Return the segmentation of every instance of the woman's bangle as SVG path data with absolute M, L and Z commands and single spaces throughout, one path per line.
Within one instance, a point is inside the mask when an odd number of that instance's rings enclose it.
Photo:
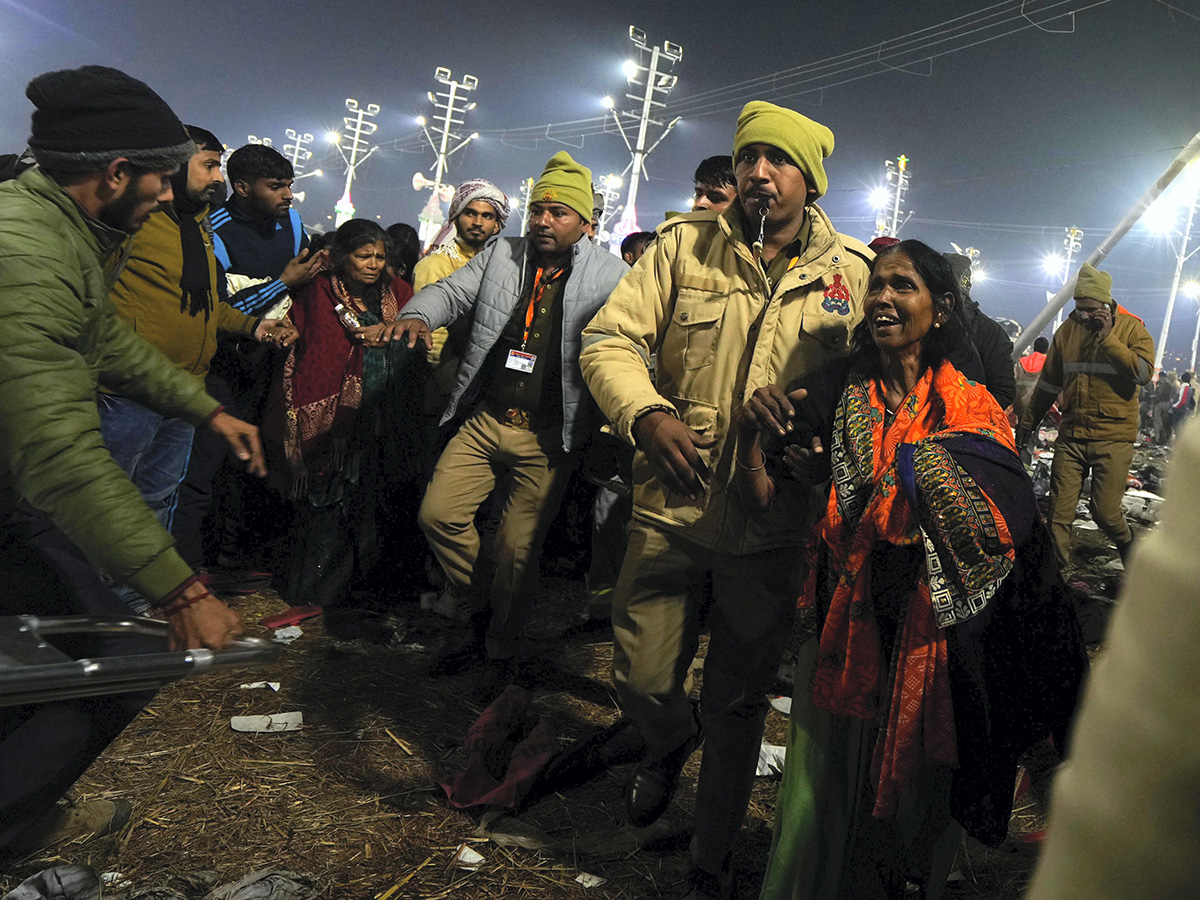
M 742 463 L 739 457 L 735 454 L 735 462 L 736 466 L 744 471 L 750 472 L 763 470 L 765 467 L 765 453 L 761 457 L 762 460 L 760 464 L 756 466 L 748 466 Z

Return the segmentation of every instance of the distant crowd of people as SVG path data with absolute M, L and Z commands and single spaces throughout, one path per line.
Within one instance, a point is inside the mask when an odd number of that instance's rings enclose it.
M 613 682 L 622 708 L 649 748 L 625 788 L 628 822 L 648 827 L 668 809 L 685 762 L 703 743 L 688 874 L 680 897 L 730 897 L 732 850 L 749 802 L 770 688 L 798 614 L 809 636 L 798 654 L 787 759 L 764 898 L 939 898 L 963 832 L 994 846 L 1006 837 L 1019 755 L 1047 738 L 1063 752 L 1088 662 L 1067 586 L 1075 510 L 1088 477 L 1093 519 L 1126 559 L 1134 539 L 1120 507 L 1141 417 L 1161 443 L 1194 406 L 1189 377 L 1155 381 L 1153 343 L 1142 322 L 1114 300 L 1110 275 L 1083 265 L 1067 322 L 1015 364 L 1010 336 L 971 299 L 970 259 L 913 240 L 864 242 L 839 232 L 820 207 L 835 137 L 826 126 L 771 102 L 749 102 L 738 116 L 730 154 L 705 158 L 694 175 L 694 210 L 624 239 L 618 256 L 596 241 L 603 203 L 588 169 L 565 151 L 552 155 L 530 193 L 523 238 L 503 236 L 512 212 L 506 194 L 482 178 L 459 184 L 442 231 L 423 249 L 412 227 L 352 219 L 328 236 L 307 231 L 292 203 L 293 165 L 268 145 L 245 145 L 229 155 L 213 130 L 183 123 L 149 86 L 115 69 L 92 66 L 37 76 L 25 92 L 34 106 L 28 154 L 12 158 L 0 194 L 0 557 L 7 614 L 149 615 L 167 620 L 172 648 L 224 649 L 243 632 L 243 620 L 216 595 L 273 583 L 290 605 L 317 604 L 334 639 L 388 643 L 397 599 L 406 595 L 454 621 L 429 675 L 476 671 L 471 699 L 486 706 L 521 675 L 522 633 L 537 609 L 540 557 L 573 476 L 593 483 L 588 605 L 575 632 L 613 630 Z M 133 693 L 11 708 L 0 717 L 0 850 L 16 851 L 122 828 L 132 811 L 124 799 L 61 807 L 56 801 L 150 699 Z M 1059 427 L 1045 520 L 1022 459 L 1053 406 Z M 77 650 L 95 656 L 144 650 L 143 639 L 96 634 Z M 698 705 L 687 692 L 702 631 L 710 635 Z

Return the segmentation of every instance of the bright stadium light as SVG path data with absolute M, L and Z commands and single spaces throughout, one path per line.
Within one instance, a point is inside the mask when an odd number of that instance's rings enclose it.
M 612 96 L 606 96 L 602 98 L 601 103 L 602 106 L 607 109 L 612 109 L 614 106 L 614 102 Z
M 1057 276 L 1061 274 L 1063 269 L 1064 263 L 1063 257 L 1057 254 L 1049 254 L 1043 258 L 1042 263 L 1043 269 L 1048 275 Z
M 622 70 L 627 79 L 632 79 L 637 75 L 639 67 L 636 62 L 631 59 L 627 59 L 622 66 Z
M 883 209 L 887 204 L 890 196 L 890 192 L 887 188 L 879 187 L 872 190 L 869 197 L 871 205 L 874 209 L 879 210 Z
M 330 143 L 338 143 L 341 139 L 341 134 L 336 131 L 328 131 L 325 136 L 326 140 Z

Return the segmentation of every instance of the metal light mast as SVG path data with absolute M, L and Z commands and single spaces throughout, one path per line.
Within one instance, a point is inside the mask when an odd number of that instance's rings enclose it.
M 378 148 L 374 146 L 367 150 L 367 139 L 376 132 L 378 125 L 372 121 L 367 121 L 366 117 L 375 117 L 380 111 L 380 106 L 372 103 L 363 108 L 356 99 L 348 98 L 345 102 L 346 108 L 352 115 L 344 116 L 345 138 L 339 133 L 331 133 L 330 138 L 336 145 L 346 165 L 346 180 L 344 192 L 335 205 L 335 225 L 339 227 L 354 216 L 355 208 L 351 199 L 351 188 L 357 167 L 367 160 Z M 350 149 L 347 157 L 347 144 Z
M 519 210 L 520 220 L 520 236 L 524 237 L 527 232 L 528 224 L 528 211 L 532 189 L 535 183 L 534 178 L 527 178 L 520 184 L 520 195 L 519 199 L 515 200 L 514 206 Z
M 885 193 L 886 201 L 882 203 L 877 215 L 875 237 L 898 237 L 898 232 L 912 215 L 911 211 L 905 213 L 902 207 L 902 202 L 910 183 L 911 177 L 907 171 L 908 156 L 901 155 L 894 161 L 886 160 L 886 179 L 891 187 Z
M 294 173 L 297 178 L 301 175 L 304 165 L 313 155 L 312 151 L 305 148 L 305 144 L 311 143 L 314 139 L 313 134 L 305 132 L 301 134 L 290 128 L 285 131 L 286 137 L 293 143 L 285 144 L 283 149 L 284 155 L 288 157 L 293 167 Z
M 247 141 L 249 144 L 260 145 L 271 147 L 272 145 L 272 140 L 268 137 L 261 138 L 255 135 L 251 134 L 247 136 Z
M 613 235 L 614 240 L 620 240 L 626 235 L 639 230 L 636 215 L 636 203 L 640 179 L 648 176 L 645 167 L 645 160 L 681 119 L 677 117 L 665 125 L 651 116 L 656 109 L 666 106 L 659 96 L 665 97 L 677 84 L 677 76 L 661 69 L 669 69 L 682 58 L 683 47 L 666 40 L 661 46 L 647 46 L 646 34 L 635 26 L 630 26 L 629 35 L 639 53 L 639 60 L 649 56 L 648 65 L 631 59 L 625 63 L 624 69 L 629 86 L 644 88 L 641 94 L 626 93 L 625 97 L 638 105 L 631 110 L 623 110 L 619 115 L 611 97 L 604 98 L 604 105 L 611 111 L 620 133 L 631 155 L 631 160 L 621 174 L 630 173 L 629 188 L 621 221 Z M 647 133 L 650 125 L 663 127 L 663 131 L 647 149 Z M 631 142 L 622 122 L 622 117 L 637 124 L 636 139 Z
M 622 211 L 624 205 L 614 205 L 620 196 L 620 189 L 623 184 L 622 178 L 614 174 L 608 174 L 600 177 L 599 189 L 604 199 L 604 210 L 600 218 L 599 229 L 596 239 L 598 243 L 604 244 L 609 243 L 611 236 L 607 226 L 616 214 Z
M 451 70 L 440 66 L 435 72 L 435 79 L 448 89 L 443 92 L 427 92 L 428 98 L 436 110 L 432 134 L 423 115 L 417 119 L 437 157 L 433 166 L 435 173 L 433 181 L 414 175 L 414 188 L 420 190 L 427 187 L 431 189 L 431 197 L 419 216 L 419 239 L 428 244 L 444 221 L 440 206 L 444 175 L 448 166 L 449 157 L 480 136 L 475 132 L 462 139 L 453 130 L 464 122 L 463 115 L 476 107 L 474 100 L 459 105 L 465 99 L 465 95 L 478 87 L 478 79 L 472 75 L 464 75 L 461 81 L 453 80 Z M 439 140 L 435 142 L 433 134 L 438 134 Z M 449 150 L 451 142 L 458 142 Z
M 1182 270 L 1185 263 L 1196 251 L 1189 255 L 1187 251 L 1197 205 L 1200 200 L 1200 178 L 1193 166 L 1189 166 L 1190 184 L 1190 196 L 1186 218 L 1186 223 L 1180 237 L 1180 243 L 1176 256 L 1176 262 L 1163 324 L 1155 351 L 1155 374 L 1161 371 L 1170 324 L 1181 281 Z
M 1076 227 L 1072 226 L 1065 229 L 1065 235 L 1063 243 L 1066 254 L 1064 272 L 1064 283 L 1069 279 L 1074 255 L 1081 251 L 1081 242 L 1084 235 L 1083 231 Z M 1056 332 L 1061 325 L 1064 317 L 1062 308 L 1056 314 L 1053 325 L 1052 332 Z

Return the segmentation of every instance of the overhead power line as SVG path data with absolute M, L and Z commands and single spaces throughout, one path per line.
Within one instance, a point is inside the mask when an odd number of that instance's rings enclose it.
M 1005 0 L 984 9 L 852 51 L 666 102 L 660 111 L 663 116 L 695 118 L 735 110 L 751 99 L 783 99 L 821 91 L 890 72 L 929 78 L 933 73 L 933 60 L 1032 29 L 1051 34 L 1072 34 L 1076 15 L 1115 0 Z M 478 134 L 532 150 L 545 141 L 581 147 L 587 137 L 616 132 L 607 114 L 585 118 L 505 129 L 481 129 Z M 393 141 L 389 146 L 399 151 L 420 149 L 422 133 L 416 132 Z

